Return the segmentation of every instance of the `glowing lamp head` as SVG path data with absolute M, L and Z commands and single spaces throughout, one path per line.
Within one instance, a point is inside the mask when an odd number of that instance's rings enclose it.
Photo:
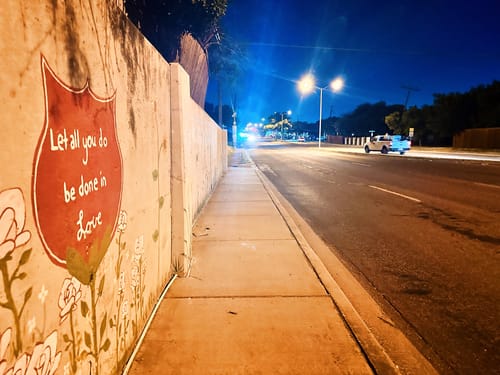
M 312 92 L 315 88 L 316 84 L 314 77 L 310 74 L 307 74 L 301 78 L 298 83 L 298 87 L 299 91 L 303 94 L 307 94 Z
M 343 79 L 339 77 L 339 78 L 334 79 L 330 84 L 330 87 L 334 92 L 338 92 L 343 89 L 344 83 Z

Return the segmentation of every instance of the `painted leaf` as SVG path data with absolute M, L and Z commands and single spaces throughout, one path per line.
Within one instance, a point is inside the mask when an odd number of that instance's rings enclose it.
M 156 230 L 155 231 L 152 236 L 152 237 L 155 243 L 156 242 L 157 242 L 159 236 L 159 232 L 160 231 Z
M 85 343 L 90 350 L 91 347 L 91 336 L 87 331 L 86 333 L 85 331 L 84 336 Z
M 159 174 L 158 170 L 155 169 L 152 173 L 153 180 L 156 181 L 158 178 Z
M 101 322 L 100 329 L 100 336 L 102 340 L 102 338 L 106 328 L 107 318 L 107 314 L 105 314 L 105 315 Z
M 86 317 L 89 311 L 89 309 L 88 305 L 85 301 L 81 301 L 81 312 L 83 317 Z
M 103 292 L 104 286 L 105 277 L 103 274 L 103 278 L 102 276 L 98 289 L 98 295 L 101 296 Z
M 21 257 L 19 263 L 20 266 L 26 264 L 28 261 L 30 257 L 32 251 L 31 247 L 30 249 L 25 250 Z
M 108 337 L 102 347 L 102 351 L 107 352 L 110 347 L 111 343 L 109 339 Z
M 164 198 L 165 197 L 161 196 L 158 201 L 159 201 L 159 208 L 161 209 L 163 207 L 164 203 Z
M 25 294 L 24 301 L 25 302 L 27 302 L 29 298 L 30 298 L 32 294 L 32 289 L 34 288 L 30 287 L 26 292 Z

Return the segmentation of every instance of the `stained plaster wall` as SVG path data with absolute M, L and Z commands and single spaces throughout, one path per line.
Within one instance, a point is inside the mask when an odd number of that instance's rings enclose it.
M 181 189 L 173 203 L 173 212 L 183 212 L 183 223 L 180 219 L 173 223 L 173 261 L 185 275 L 189 274 L 191 263 L 191 225 L 196 219 L 208 196 L 206 192 L 214 189 L 219 179 L 227 168 L 227 132 L 221 131 L 218 126 L 189 95 L 189 77 L 181 70 L 177 70 L 178 64 L 172 64 L 172 90 L 173 94 L 172 107 L 172 118 L 173 124 L 172 139 L 173 149 L 183 150 L 173 162 L 174 174 L 172 192 Z M 190 126 L 181 126 L 188 123 Z M 177 144 L 183 145 L 177 148 Z
M 0 156 L 0 375 L 16 369 L 31 373 L 38 367 L 40 374 L 111 374 L 120 372 L 161 290 L 172 274 L 172 262 L 180 256 L 189 268 L 192 223 L 226 167 L 226 136 L 189 97 L 189 77 L 178 64 L 169 65 L 129 22 L 114 1 L 42 0 L 38 2 L 7 0 L 0 3 L 0 57 L 0 106 L 2 114 Z M 88 190 L 80 189 L 82 177 Z

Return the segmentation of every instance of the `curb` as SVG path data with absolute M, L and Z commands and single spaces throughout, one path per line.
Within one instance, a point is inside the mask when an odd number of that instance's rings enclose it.
M 360 349 L 365 356 L 370 366 L 376 374 L 401 374 L 398 367 L 391 359 L 361 317 L 327 269 L 321 260 L 311 247 L 294 221 L 291 216 L 280 202 L 280 198 L 284 199 L 271 182 L 257 167 L 245 150 L 246 157 L 251 163 L 268 194 L 289 228 L 320 281 L 330 296 L 334 304 L 337 308 L 348 329 L 350 330 Z
M 271 182 L 265 177 L 261 171 L 256 168 L 257 174 L 263 183 L 271 198 L 298 243 L 304 254 L 310 263 L 313 269 L 328 293 L 357 342 L 361 350 L 365 355 L 370 365 L 377 374 L 400 374 L 398 367 L 392 361 L 348 299 L 342 290 L 327 270 L 323 263 L 310 246 L 291 217 L 286 211 L 270 187 Z
M 425 347 L 421 341 L 414 342 L 398 326 L 398 314 L 394 315 L 396 323 L 387 314 L 368 289 L 362 286 L 353 273 L 344 264 L 337 249 L 331 244 L 326 244 L 267 177 L 252 161 L 254 168 L 264 187 L 289 228 L 317 276 L 322 283 L 346 325 L 372 369 L 376 374 L 408 374 L 437 375 L 438 371 L 419 347 Z

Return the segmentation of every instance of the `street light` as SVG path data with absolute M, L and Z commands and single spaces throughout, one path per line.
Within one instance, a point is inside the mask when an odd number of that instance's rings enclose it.
M 284 115 L 285 113 L 283 112 L 281 112 L 281 139 L 283 142 L 283 129 Z M 290 111 L 289 109 L 286 113 L 289 117 L 292 113 L 291 109 Z
M 232 116 L 233 117 L 232 134 L 232 139 L 233 147 L 237 148 L 237 124 L 236 120 L 237 114 L 234 110 Z
M 319 128 L 318 147 L 321 148 L 321 142 L 322 110 L 322 102 L 323 90 L 329 87 L 334 92 L 339 92 L 343 88 L 344 84 L 344 80 L 339 77 L 331 81 L 329 85 L 322 87 L 317 86 L 314 76 L 311 74 L 307 74 L 298 81 L 298 89 L 302 94 L 306 94 L 310 93 L 316 89 L 320 90 L 320 96 L 319 119 Z

